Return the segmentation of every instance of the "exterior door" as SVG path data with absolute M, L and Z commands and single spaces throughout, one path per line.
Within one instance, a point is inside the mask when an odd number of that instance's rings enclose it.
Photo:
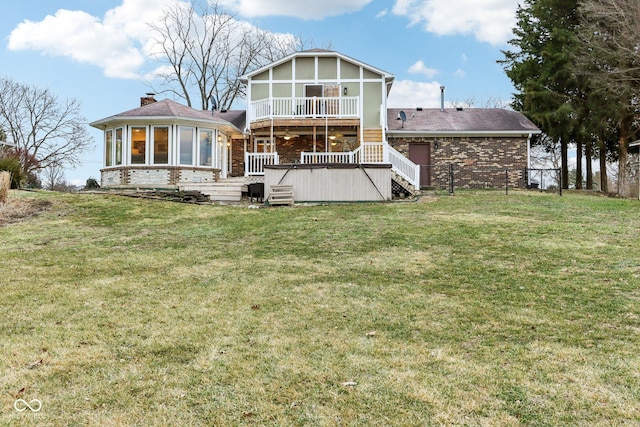
M 322 114 L 322 109 L 323 85 L 305 85 L 306 111 L 306 116 L 314 116 Z
M 431 171 L 432 167 L 431 162 L 431 145 L 428 141 L 427 143 L 409 143 L 409 159 L 416 164 L 420 166 L 420 187 L 427 187 L 431 186 Z

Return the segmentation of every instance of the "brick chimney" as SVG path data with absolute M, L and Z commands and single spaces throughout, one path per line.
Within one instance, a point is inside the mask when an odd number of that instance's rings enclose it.
M 141 107 L 157 102 L 155 98 L 154 97 L 155 94 L 153 93 L 146 93 L 146 95 L 145 97 L 141 97 L 140 101 L 140 105 Z

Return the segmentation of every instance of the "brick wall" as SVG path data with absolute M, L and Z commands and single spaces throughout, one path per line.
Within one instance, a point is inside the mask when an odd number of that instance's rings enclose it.
M 431 143 L 431 166 L 423 168 L 423 173 L 430 173 L 433 186 L 439 187 L 448 185 L 449 164 L 454 164 L 454 185 L 459 188 L 496 188 L 505 186 L 505 170 L 509 178 L 510 187 L 524 188 L 526 184 L 524 177 L 524 172 L 527 167 L 527 137 L 425 137 L 421 138 L 390 138 L 389 142 L 394 148 L 408 157 L 410 143 Z

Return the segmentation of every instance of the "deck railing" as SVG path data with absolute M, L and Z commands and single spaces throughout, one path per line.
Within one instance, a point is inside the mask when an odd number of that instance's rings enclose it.
M 245 176 L 260 175 L 264 175 L 264 165 L 279 165 L 279 157 L 277 153 L 245 153 Z
M 347 152 L 302 152 L 300 160 L 302 164 L 343 163 L 354 163 L 358 164 L 369 163 L 384 163 L 391 164 L 394 171 L 412 185 L 419 189 L 420 181 L 420 167 L 407 158 L 402 154 L 386 143 L 362 143 L 358 148 L 353 151 Z M 264 175 L 264 165 L 275 165 L 279 164 L 279 157 L 277 153 L 245 153 L 245 176 L 254 175 Z
M 354 152 L 301 152 L 301 163 L 306 164 L 333 163 L 355 163 L 354 158 Z
M 265 99 L 251 102 L 249 106 L 250 120 L 253 121 L 274 118 L 323 118 L 327 117 L 342 118 L 358 118 L 360 113 L 359 108 L 359 97 L 278 97 Z

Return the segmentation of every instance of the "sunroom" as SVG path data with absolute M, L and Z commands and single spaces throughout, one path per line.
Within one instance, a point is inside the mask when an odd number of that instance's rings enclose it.
M 156 101 L 152 97 L 142 98 L 141 107 L 93 122 L 89 125 L 104 131 L 104 163 L 101 172 L 102 187 L 126 186 L 137 187 L 175 187 L 181 184 L 214 182 L 227 176 L 229 168 L 228 144 L 233 136 L 243 133 L 229 122 L 213 117 L 211 113 L 193 109 L 169 100 Z

